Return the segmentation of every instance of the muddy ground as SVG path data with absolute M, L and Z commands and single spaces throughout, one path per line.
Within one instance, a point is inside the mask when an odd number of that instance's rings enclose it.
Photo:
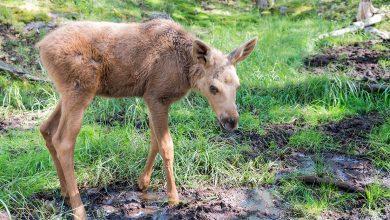
M 151 191 L 144 193 L 133 187 L 118 184 L 104 188 L 93 188 L 81 190 L 83 200 L 86 206 L 89 219 L 282 219 L 298 217 L 290 210 L 289 205 L 278 192 L 278 185 L 256 188 L 230 188 L 208 187 L 200 189 L 187 189 L 181 188 L 179 192 L 182 200 L 181 204 L 174 206 L 167 205 L 166 195 L 164 191 Z M 383 185 L 390 186 L 389 175 L 376 170 L 367 160 L 329 153 L 324 155 L 328 162 L 329 170 L 336 179 L 352 182 L 356 184 L 363 185 L 380 180 Z M 284 169 L 279 170 L 275 177 L 282 178 L 289 174 L 298 172 L 306 175 L 315 173 L 314 156 L 300 153 L 292 153 L 284 162 Z M 359 200 L 345 210 L 327 211 L 321 217 L 340 219 L 361 219 L 367 217 L 359 211 L 364 201 Z M 58 192 L 49 192 L 36 194 L 32 199 L 42 201 L 49 207 L 63 207 L 63 202 Z M 387 208 L 381 217 L 389 216 L 390 212 Z M 64 210 L 69 212 L 69 207 Z
M 181 189 L 180 192 L 182 202 L 178 205 L 173 206 L 168 204 L 166 198 L 166 193 L 163 191 L 151 191 L 143 193 L 133 188 L 118 185 L 102 189 L 95 188 L 84 190 L 82 198 L 85 203 L 89 219 L 226 219 L 249 218 L 274 219 L 281 219 L 285 217 L 286 213 L 281 201 L 276 192 L 270 188 L 248 189 L 250 188 L 205 188 L 201 190 L 189 190 Z M 47 204 L 59 205 L 63 202 L 58 196 L 50 194 L 41 194 L 35 195 L 35 199 L 45 200 Z
M 283 200 L 283 196 L 278 193 L 279 181 L 295 175 L 319 175 L 316 164 L 319 159 L 325 162 L 320 175 L 329 176 L 336 180 L 350 183 L 355 186 L 363 187 L 374 182 L 390 188 L 390 173 L 376 169 L 370 160 L 337 152 L 328 151 L 317 153 L 311 153 L 295 150 L 286 151 L 282 154 L 274 154 L 270 146 L 275 145 L 281 149 L 288 148 L 288 139 L 296 132 L 303 128 L 297 124 L 287 124 L 266 126 L 264 134 L 260 135 L 255 132 L 237 132 L 231 137 L 220 137 L 225 139 L 234 138 L 239 142 L 249 143 L 252 147 L 250 152 L 246 152 L 249 160 L 261 155 L 270 155 L 269 159 L 278 164 L 277 169 L 271 172 L 275 172 L 276 184 L 255 188 L 240 187 L 236 188 L 209 187 L 198 189 L 178 189 L 183 202 L 176 206 L 167 205 L 166 194 L 161 188 L 144 193 L 138 191 L 135 187 L 122 184 L 117 184 L 102 188 L 96 188 L 82 189 L 82 198 L 85 204 L 90 219 L 218 219 L 283 219 L 296 217 L 287 202 Z M 317 129 L 331 136 L 343 146 L 351 141 L 362 143 L 361 147 L 365 150 L 368 146 L 367 134 L 375 127 L 383 123 L 383 117 L 375 112 L 347 118 L 337 122 L 332 122 L 318 126 Z M 362 199 L 358 199 L 344 210 L 337 210 L 327 211 L 322 214 L 322 218 L 343 219 L 357 219 L 368 218 L 360 210 L 364 203 Z M 64 207 L 63 201 L 57 191 L 35 194 L 33 200 L 43 202 L 51 207 Z M 390 216 L 390 206 L 379 216 L 380 217 Z M 65 211 L 69 212 L 69 208 L 65 205 Z
M 304 64 L 309 71 L 316 74 L 323 74 L 329 72 L 340 70 L 346 71 L 347 75 L 357 80 L 373 82 L 381 82 L 390 83 L 390 67 L 381 65 L 380 60 L 389 60 L 390 54 L 390 41 L 379 42 L 371 41 L 367 41 L 369 42 L 357 43 L 345 46 L 327 49 L 320 54 L 309 57 L 304 60 Z M 385 47 L 381 49 L 375 49 L 374 44 L 380 44 Z
M 368 141 L 367 135 L 370 134 L 371 130 L 376 127 L 381 125 L 385 121 L 384 117 L 376 112 L 373 112 L 365 114 L 346 118 L 338 122 L 332 122 L 319 126 L 319 130 L 326 134 L 330 136 L 339 143 L 341 147 L 346 148 L 353 146 L 354 150 L 359 154 L 367 153 L 369 149 L 370 145 Z

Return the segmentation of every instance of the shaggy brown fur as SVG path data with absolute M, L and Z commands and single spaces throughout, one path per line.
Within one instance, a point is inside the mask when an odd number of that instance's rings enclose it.
M 74 173 L 74 164 L 73 155 L 75 141 L 81 127 L 83 113 L 94 97 L 98 95 L 109 97 L 127 97 L 134 96 L 143 97 L 148 106 L 151 132 L 151 147 L 145 168 L 138 181 L 140 189 L 145 190 L 149 185 L 155 157 L 158 152 L 162 155 L 167 178 L 168 196 L 170 202 L 175 203 L 179 201 L 173 173 L 173 144 L 168 127 L 168 110 L 171 103 L 181 98 L 192 88 L 200 91 L 209 101 L 223 127 L 229 130 L 237 129 L 238 115 L 235 103 L 236 90 L 240 84 L 235 69 L 235 64 L 244 59 L 253 51 L 257 38 L 249 41 L 228 55 L 210 47 L 189 34 L 176 23 L 168 20 L 153 20 L 148 22 L 139 24 L 134 23 L 124 24 L 101 22 L 76 22 L 63 26 L 46 36 L 38 45 L 42 62 L 60 95 L 60 101 L 52 115 L 43 124 L 40 129 L 55 164 L 60 181 L 62 195 L 69 198 L 70 204 L 74 210 L 74 216 L 78 219 L 86 219 L 85 210 L 81 201 Z

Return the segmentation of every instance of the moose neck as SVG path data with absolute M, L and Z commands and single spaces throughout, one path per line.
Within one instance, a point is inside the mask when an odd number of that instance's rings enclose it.
M 186 43 L 176 48 L 178 56 L 179 62 L 182 66 L 182 74 L 185 76 L 182 78 L 186 78 L 189 85 L 191 89 L 196 89 L 196 83 L 200 78 L 202 75 L 204 71 L 204 69 L 202 65 L 197 63 L 192 54 L 192 47 L 194 39 L 190 38 L 191 39 L 188 39 Z

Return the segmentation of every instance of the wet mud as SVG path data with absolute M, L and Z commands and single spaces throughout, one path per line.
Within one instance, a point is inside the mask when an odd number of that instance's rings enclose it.
M 206 188 L 199 190 L 187 190 L 183 189 L 179 190 L 182 202 L 177 205 L 168 205 L 165 191 L 157 191 L 141 192 L 133 188 L 121 186 L 111 186 L 105 189 L 99 189 L 95 188 L 82 190 L 82 199 L 86 207 L 88 219 L 245 219 L 249 218 L 258 219 L 283 219 L 286 215 L 286 209 L 275 191 L 270 188 L 257 188 L 253 189 L 247 188 Z M 33 198 L 58 207 L 61 203 L 61 199 L 58 194 L 50 194 L 39 193 Z
M 331 151 L 312 153 L 291 150 L 284 151 L 283 155 L 270 153 L 275 151 L 275 147 L 282 149 L 288 149 L 288 140 L 296 132 L 303 128 L 300 124 L 293 123 L 266 126 L 262 135 L 255 132 L 237 132 L 227 137 L 219 137 L 229 140 L 250 144 L 251 150 L 248 154 L 248 160 L 261 155 L 265 155 L 277 165 L 275 169 L 275 184 L 257 188 L 240 187 L 234 188 L 210 187 L 199 187 L 195 189 L 178 189 L 182 202 L 173 206 L 168 204 L 165 191 L 155 191 L 141 192 L 134 187 L 121 184 L 112 185 L 104 188 L 90 188 L 81 190 L 82 199 L 86 207 L 89 219 L 283 219 L 294 218 L 291 208 L 278 192 L 279 180 L 293 176 L 309 176 L 330 177 L 338 181 L 347 182 L 358 187 L 363 187 L 373 183 L 379 184 L 385 187 L 390 187 L 390 173 L 376 169 L 370 160 L 364 158 Z M 338 122 L 332 122 L 316 127 L 321 131 L 334 137 L 341 145 L 348 144 L 346 140 L 356 140 L 360 143 L 368 144 L 366 135 L 375 127 L 384 122 L 381 115 L 375 112 L 365 114 L 347 118 Z M 364 204 L 364 200 L 356 200 L 353 204 L 349 204 L 348 211 L 330 210 L 323 212 L 321 217 L 328 218 L 360 219 L 365 217 L 360 210 Z M 42 202 L 50 207 L 56 207 L 57 212 L 71 214 L 69 207 L 65 205 L 62 199 L 57 191 L 45 193 L 39 193 L 33 196 L 33 200 Z M 390 213 L 385 210 L 384 216 Z M 33 220 L 36 216 L 30 216 Z
M 381 42 L 385 49 L 379 50 L 374 49 L 373 46 L 377 42 L 369 41 L 362 43 L 357 43 L 350 45 L 327 49 L 320 54 L 309 57 L 304 60 L 305 67 L 311 72 L 318 74 L 323 74 L 330 70 L 345 70 L 350 77 L 359 80 L 373 82 L 383 82 L 390 83 L 390 68 L 380 64 L 380 60 L 388 61 L 390 56 L 389 41 Z
M 325 153 L 320 155 L 300 153 L 295 152 L 286 157 L 284 161 L 280 161 L 281 168 L 276 175 L 276 179 L 281 179 L 290 175 L 321 176 L 328 176 L 338 181 L 347 182 L 353 185 L 364 188 L 366 186 L 373 183 L 377 183 L 386 187 L 390 187 L 390 173 L 376 169 L 373 165 L 370 160 L 342 154 L 330 153 Z M 319 163 L 321 167 L 318 166 Z

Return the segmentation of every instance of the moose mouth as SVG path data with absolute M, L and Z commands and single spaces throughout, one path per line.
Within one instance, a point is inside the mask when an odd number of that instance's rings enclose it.
M 236 130 L 237 130 L 237 124 L 234 122 L 228 119 L 224 119 L 220 117 L 219 119 L 218 117 L 218 123 L 222 129 L 226 131 L 233 132 Z

